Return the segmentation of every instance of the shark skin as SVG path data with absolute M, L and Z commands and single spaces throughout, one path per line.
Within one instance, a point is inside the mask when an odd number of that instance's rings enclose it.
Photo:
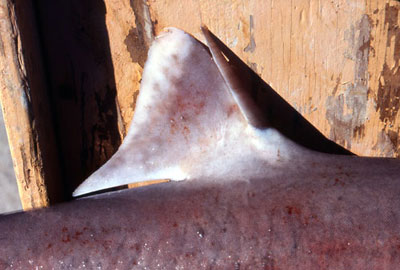
M 203 28 L 208 47 L 182 31 L 171 28 L 156 39 L 149 52 L 133 121 L 127 136 L 117 153 L 74 192 L 77 196 L 137 181 L 170 178 L 170 182 L 133 189 L 105 193 L 86 197 L 45 209 L 0 216 L 0 269 L 308 269 L 396 269 L 400 263 L 400 161 L 395 159 L 357 157 L 326 139 L 274 92 L 207 29 Z
M 307 159 L 294 168 L 289 168 L 259 179 L 254 178 L 243 181 L 228 179 L 224 182 L 200 179 L 189 181 L 173 182 L 102 194 L 40 210 L 0 217 L 0 269 L 288 269 L 355 269 L 396 269 L 400 264 L 400 228 L 399 224 L 400 194 L 398 161 L 390 160 L 349 157 L 337 159 L 325 155 L 312 162 Z

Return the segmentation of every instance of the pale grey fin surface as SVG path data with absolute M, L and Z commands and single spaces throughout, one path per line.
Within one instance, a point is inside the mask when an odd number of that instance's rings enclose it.
M 136 104 L 134 116 L 127 136 L 114 156 L 80 185 L 72 195 L 75 196 L 136 182 L 160 179 L 168 179 L 176 181 L 190 179 L 211 179 L 221 181 L 228 179 L 248 179 L 261 177 L 292 160 L 294 156 L 301 157 L 306 150 L 282 135 L 279 129 L 268 127 L 271 115 L 261 113 L 259 104 L 245 91 L 252 91 L 251 85 L 253 78 L 251 72 L 246 75 L 241 73 L 245 67 L 207 31 L 205 33 L 210 45 L 212 56 L 206 46 L 183 31 L 169 27 L 163 34 L 156 38 L 149 51 L 143 74 L 140 91 Z M 225 66 L 220 49 L 232 61 L 229 66 Z M 231 72 L 237 61 L 239 73 Z
M 202 177 L 217 178 L 237 178 L 248 176 L 253 164 L 258 160 L 264 160 L 269 156 L 276 156 L 278 144 L 284 139 L 271 129 L 269 136 L 271 144 L 266 144 L 259 139 L 265 135 L 248 125 L 237 104 L 230 94 L 226 84 L 206 47 L 187 33 L 177 29 L 170 28 L 155 40 L 149 51 L 148 59 L 144 69 L 140 92 L 131 126 L 127 136 L 114 156 L 80 185 L 73 194 L 74 196 L 131 183 L 157 179 L 181 180 Z

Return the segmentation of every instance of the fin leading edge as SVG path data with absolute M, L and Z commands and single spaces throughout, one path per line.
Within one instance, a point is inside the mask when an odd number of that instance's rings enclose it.
M 285 111 L 277 118 L 297 118 L 296 123 L 303 121 L 308 125 L 303 132 L 308 133 L 311 129 L 321 142 L 323 152 L 347 153 L 346 151 L 325 138 L 274 92 L 269 95 L 269 107 L 258 102 L 260 87 L 263 91 L 268 86 L 206 28 L 202 27 L 209 49 L 190 35 L 176 28 L 169 28 L 155 40 L 149 51 L 148 58 L 144 68 L 142 81 L 133 119 L 127 136 L 114 156 L 80 185 L 75 191 L 73 197 L 100 190 L 136 182 L 159 179 L 181 180 L 197 178 L 218 179 L 242 179 L 258 177 L 264 174 L 276 164 L 277 159 L 288 159 L 295 154 L 305 150 L 292 141 L 307 147 L 301 140 L 288 136 L 286 124 L 275 124 L 276 110 L 270 108 L 272 102 L 279 103 Z M 312 145 L 319 141 L 313 138 Z

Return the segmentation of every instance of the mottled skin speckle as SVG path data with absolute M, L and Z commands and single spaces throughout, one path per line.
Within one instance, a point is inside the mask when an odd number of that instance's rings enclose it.
M 399 224 L 400 202 L 399 161 L 387 159 L 374 159 L 316 154 L 318 158 L 313 161 L 306 159 L 297 161 L 297 165 L 285 170 L 272 170 L 271 175 L 263 178 L 237 181 L 229 179 L 222 183 L 201 179 L 168 183 L 96 196 L 46 209 L 0 217 L 0 265 L 5 269 L 29 269 L 42 266 L 46 269 L 310 269 L 395 269 L 400 263 L 400 228 Z

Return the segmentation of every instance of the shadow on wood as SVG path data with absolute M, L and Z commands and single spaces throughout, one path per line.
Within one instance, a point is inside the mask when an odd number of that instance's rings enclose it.
M 42 43 L 42 50 L 47 81 L 62 173 L 62 183 L 64 195 L 64 199 L 70 199 L 72 192 L 76 186 L 92 172 L 103 164 L 116 150 L 122 141 L 118 128 L 119 112 L 116 101 L 116 89 L 108 35 L 105 20 L 106 9 L 103 1 L 98 0 L 82 1 L 77 0 L 67 1 L 35 1 L 38 20 L 38 27 Z
M 229 81 L 234 81 L 235 86 L 245 90 L 247 96 L 250 90 L 249 99 L 251 104 L 260 110 L 256 112 L 262 114 L 262 119 L 268 119 L 268 123 L 262 125 L 271 126 L 275 128 L 288 138 L 305 147 L 313 150 L 326 153 L 351 155 L 352 153 L 339 145 L 328 139 L 311 124 L 262 79 L 248 66 L 237 56 L 220 40 L 211 32 L 206 28 L 203 29 L 207 39 L 213 41 L 225 56 L 227 60 L 228 69 L 223 69 L 229 71 Z

